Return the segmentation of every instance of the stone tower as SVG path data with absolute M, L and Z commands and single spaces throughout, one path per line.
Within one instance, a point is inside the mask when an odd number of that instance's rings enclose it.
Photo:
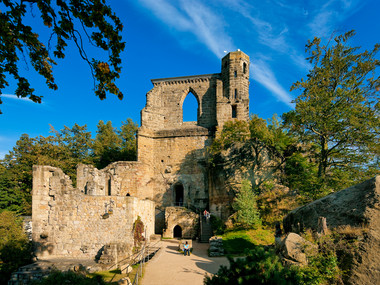
M 225 122 L 232 119 L 245 120 L 249 120 L 249 56 L 239 50 L 228 54 L 222 59 L 221 78 L 223 85 L 223 90 L 222 94 L 218 94 L 217 101 L 217 115 L 218 129 L 221 130 Z

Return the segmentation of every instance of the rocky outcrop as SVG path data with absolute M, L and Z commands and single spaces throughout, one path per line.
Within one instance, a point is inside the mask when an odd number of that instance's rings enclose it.
M 316 231 L 318 227 L 318 218 L 322 216 L 326 218 L 328 228 L 331 229 L 341 226 L 364 227 L 366 232 L 364 239 L 360 241 L 359 247 L 353 261 L 352 268 L 352 274 L 348 282 L 350 284 L 373 284 L 374 280 L 380 280 L 380 181 L 380 175 L 375 177 L 362 183 L 332 194 L 292 211 L 289 215 L 284 218 L 283 224 L 286 232 L 296 231 L 304 229 L 311 229 Z
M 297 234 L 293 233 L 289 233 L 279 244 L 278 248 L 281 258 L 285 264 L 290 265 L 295 265 L 302 266 L 307 264 L 307 257 L 306 252 L 310 254 L 313 251 L 317 251 L 317 246 L 307 241 L 303 238 Z

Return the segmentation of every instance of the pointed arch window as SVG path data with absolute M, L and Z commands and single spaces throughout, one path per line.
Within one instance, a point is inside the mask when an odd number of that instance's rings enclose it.
M 192 92 L 189 92 L 186 97 L 184 101 L 182 106 L 183 118 L 183 122 L 197 122 L 198 118 L 199 106 L 198 102 L 195 96 Z

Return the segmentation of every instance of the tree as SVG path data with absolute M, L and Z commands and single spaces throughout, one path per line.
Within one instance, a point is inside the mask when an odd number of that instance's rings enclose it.
M 0 284 L 7 284 L 12 272 L 16 271 L 20 267 L 32 262 L 32 247 L 26 235 L 22 226 L 22 219 L 16 216 L 15 213 L 8 211 L 0 211 Z
M 124 122 L 123 121 L 119 131 L 118 130 L 118 134 L 122 141 L 121 144 L 121 160 L 131 161 L 135 161 L 137 158 L 137 152 L 136 135 L 138 127 L 138 123 L 133 122 L 133 120 L 129 118 L 125 121 Z
M 337 174 L 340 170 L 351 171 L 357 175 L 370 169 L 375 164 L 379 168 L 379 161 L 373 158 L 379 155 L 379 146 L 380 120 L 379 116 L 380 106 L 378 99 L 380 88 L 380 78 L 375 74 L 380 63 L 376 56 L 380 47 L 377 43 L 371 51 L 366 50 L 361 52 L 359 47 L 351 47 L 348 42 L 355 34 L 353 30 L 338 36 L 324 46 L 319 38 L 315 38 L 306 45 L 306 49 L 310 56 L 308 60 L 313 66 L 306 80 L 302 79 L 292 85 L 291 90 L 302 89 L 302 93 L 294 100 L 296 104 L 296 109 L 283 115 L 285 123 L 290 130 L 300 135 L 302 140 L 314 144 L 318 147 L 315 156 L 318 166 L 318 177 L 324 181 L 333 169 Z
M 261 226 L 261 221 L 256 201 L 256 196 L 253 190 L 249 181 L 247 180 L 243 180 L 241 186 L 240 190 L 237 194 L 234 200 L 233 207 L 235 211 L 236 209 L 237 215 L 236 219 L 239 224 L 245 228 L 253 228 L 255 229 Z
M 87 1 L 73 0 L 67 1 L 61 0 L 52 2 L 47 0 L 23 0 L 19 1 L 1 0 L 0 20 L 0 93 L 8 84 L 7 75 L 13 77 L 17 83 L 15 94 L 19 97 L 26 97 L 40 104 L 42 96 L 36 95 L 28 80 L 20 74 L 17 64 L 19 61 L 27 59 L 38 73 L 46 79 L 47 86 L 55 91 L 58 87 L 54 79 L 52 66 L 57 64 L 54 59 L 63 59 L 65 55 L 65 49 L 69 41 L 74 42 L 83 60 L 88 63 L 94 80 L 95 94 L 101 99 L 105 99 L 107 92 L 117 95 L 119 99 L 123 99 L 123 95 L 114 82 L 118 77 L 121 71 L 121 64 L 120 53 L 124 50 L 125 44 L 122 40 L 121 34 L 123 26 L 118 17 L 113 13 L 111 8 L 105 4 L 105 0 L 95 0 Z M 33 15 L 37 10 L 41 14 L 34 17 L 41 18 L 45 26 L 49 29 L 51 36 L 47 43 L 42 43 L 32 27 L 23 23 L 28 12 Z M 106 61 L 94 58 L 89 58 L 84 47 L 84 37 L 86 37 L 92 45 L 106 51 L 109 57 Z M 55 47 L 51 50 L 53 40 L 55 40 Z
M 94 159 L 96 163 L 97 168 L 103 168 L 112 162 L 117 161 L 120 156 L 120 149 L 122 141 L 118 135 L 115 128 L 112 126 L 112 122 L 110 120 L 105 124 L 101 119 L 97 126 L 97 134 L 93 146 Z

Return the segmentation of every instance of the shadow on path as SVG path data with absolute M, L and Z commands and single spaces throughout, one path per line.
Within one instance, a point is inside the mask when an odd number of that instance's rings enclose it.
M 189 256 L 185 256 L 177 250 L 178 248 L 178 240 L 163 240 L 161 243 L 161 249 L 158 253 L 146 266 L 144 275 L 141 285 L 175 285 L 179 284 L 184 285 L 199 285 L 203 284 L 203 280 L 205 275 L 215 274 L 221 265 L 229 266 L 229 263 L 226 257 L 208 257 L 207 251 L 210 244 L 193 242 L 193 253 Z

